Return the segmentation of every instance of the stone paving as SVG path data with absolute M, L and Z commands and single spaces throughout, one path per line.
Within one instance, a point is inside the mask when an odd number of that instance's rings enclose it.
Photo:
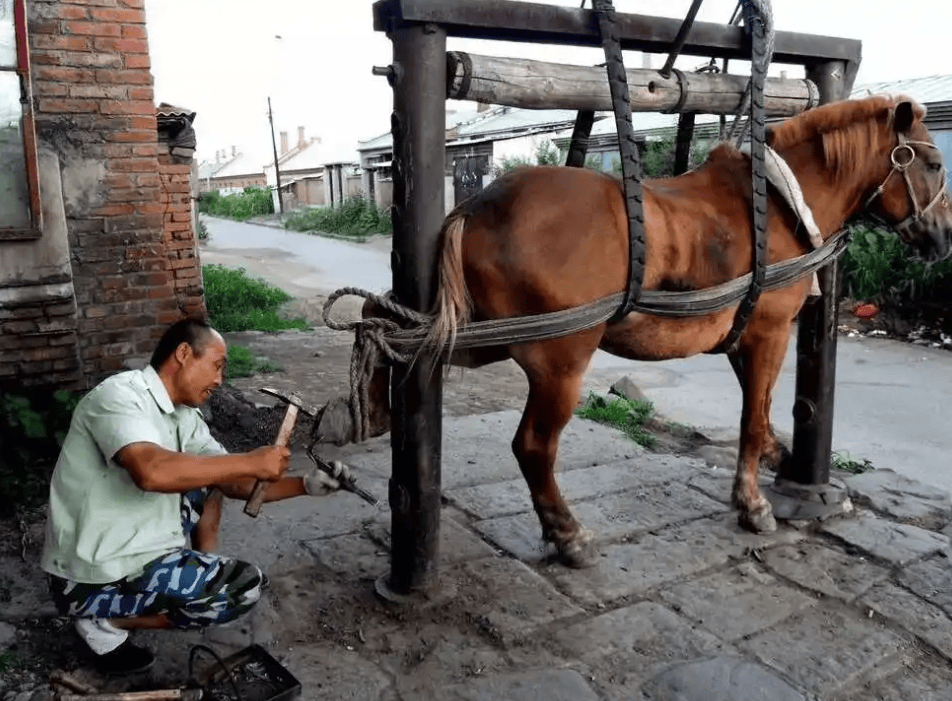
M 316 502 L 304 498 L 267 506 L 253 522 L 233 503 L 226 512 L 222 550 L 261 564 L 273 583 L 266 597 L 246 620 L 206 632 L 139 634 L 162 655 L 148 685 L 184 679 L 188 649 L 198 641 L 226 653 L 255 642 L 265 645 L 302 683 L 302 699 L 590 701 L 940 701 L 952 700 L 952 506 L 949 495 L 883 470 L 846 478 L 854 512 L 820 523 L 782 524 L 778 532 L 764 537 L 740 531 L 728 503 L 732 475 L 698 460 L 645 452 L 612 429 L 574 418 L 562 441 L 560 484 L 580 520 L 595 532 L 601 554 L 593 568 L 572 571 L 555 562 L 540 542 L 540 529 L 508 446 L 519 415 L 511 411 L 444 420 L 443 497 L 438 587 L 408 603 L 389 603 L 375 594 L 375 585 L 389 573 L 389 511 L 344 494 Z M 367 490 L 384 497 L 390 466 L 389 436 L 355 446 L 328 449 L 327 457 L 347 460 Z M 297 455 L 291 470 L 308 467 Z

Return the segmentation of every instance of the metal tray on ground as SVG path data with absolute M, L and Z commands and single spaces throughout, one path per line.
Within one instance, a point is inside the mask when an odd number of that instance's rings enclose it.
M 261 646 L 254 644 L 237 652 L 222 661 L 231 674 L 226 673 L 219 662 L 213 662 L 195 677 L 202 688 L 204 701 L 289 701 L 298 697 L 301 692 L 301 684 L 293 675 Z

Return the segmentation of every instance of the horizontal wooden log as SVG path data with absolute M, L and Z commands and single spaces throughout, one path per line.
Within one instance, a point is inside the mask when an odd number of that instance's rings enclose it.
M 563 109 L 600 111 L 613 110 L 605 68 L 568 65 L 521 59 L 483 56 L 461 52 L 447 52 L 447 98 L 532 109 Z M 627 68 L 627 75 L 632 112 L 691 112 L 732 115 L 736 113 L 749 79 L 740 75 L 673 71 L 669 78 L 662 77 L 657 70 Z M 819 104 L 819 94 L 815 85 L 807 79 L 767 78 L 765 86 L 765 108 L 767 116 L 783 117 L 798 114 Z

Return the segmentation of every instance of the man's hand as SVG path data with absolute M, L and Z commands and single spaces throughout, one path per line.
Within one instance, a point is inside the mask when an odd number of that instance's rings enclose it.
M 350 474 L 346 465 L 339 461 L 333 461 L 330 463 L 334 470 L 333 476 L 324 471 L 319 468 L 315 468 L 303 478 L 305 490 L 309 496 L 325 496 L 337 491 L 340 487 L 340 480 L 350 480 Z
M 286 447 L 272 446 L 265 446 L 252 451 L 247 454 L 255 469 L 255 477 L 262 480 L 277 481 L 289 467 L 290 450 Z

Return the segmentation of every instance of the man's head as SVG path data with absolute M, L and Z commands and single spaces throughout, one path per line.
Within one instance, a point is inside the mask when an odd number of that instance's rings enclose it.
M 227 347 L 221 335 L 201 319 L 187 318 L 172 324 L 162 336 L 153 354 L 150 363 L 164 383 L 174 404 L 181 404 L 194 407 L 203 404 L 211 393 L 222 384 L 227 360 Z

